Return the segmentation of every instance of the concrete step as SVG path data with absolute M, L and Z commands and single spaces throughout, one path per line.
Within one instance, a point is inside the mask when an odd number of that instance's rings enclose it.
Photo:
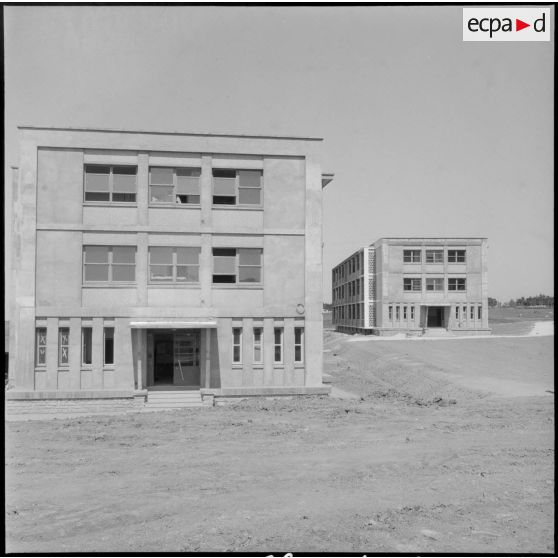
M 200 390 L 189 390 L 179 391 L 175 390 L 171 391 L 158 391 L 148 391 L 146 406 L 146 408 L 156 409 L 171 409 L 186 408 L 201 407 L 203 404 Z

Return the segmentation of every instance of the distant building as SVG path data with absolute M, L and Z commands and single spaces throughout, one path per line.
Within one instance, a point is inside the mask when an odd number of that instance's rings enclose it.
M 387 335 L 403 332 L 423 333 L 428 330 L 456 332 L 463 334 L 488 333 L 487 248 L 487 238 L 382 238 L 370 245 L 357 251 L 334 268 L 332 275 L 333 326 L 341 332 Z
M 70 398 L 146 398 L 155 390 L 197 390 L 201 398 L 236 396 L 328 393 L 322 383 L 322 189 L 333 177 L 321 174 L 319 138 L 304 138 L 21 127 L 20 132 L 20 163 L 14 170 L 12 292 L 10 315 L 10 396 L 27 399 Z

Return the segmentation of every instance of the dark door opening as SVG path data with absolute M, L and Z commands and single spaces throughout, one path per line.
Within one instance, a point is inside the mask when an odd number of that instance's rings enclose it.
M 173 342 L 173 334 L 161 334 L 163 333 L 154 335 L 154 384 L 173 384 L 174 353 Z
M 427 327 L 444 327 L 444 307 L 429 306 L 427 316 Z

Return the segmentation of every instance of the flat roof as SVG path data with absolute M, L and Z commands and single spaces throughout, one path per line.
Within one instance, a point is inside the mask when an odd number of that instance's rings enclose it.
M 373 242 L 377 242 L 381 240 L 486 240 L 488 237 L 382 237 Z
M 203 137 L 232 137 L 254 139 L 296 140 L 301 141 L 323 141 L 323 138 L 315 137 L 287 136 L 261 135 L 240 134 L 226 133 L 212 133 L 190 132 L 164 131 L 129 130 L 123 129 L 101 128 L 79 127 L 34 126 L 30 125 L 18 125 L 17 128 L 23 130 L 27 129 L 34 130 L 69 131 L 79 131 L 111 133 L 139 134 L 162 135 L 188 136 Z

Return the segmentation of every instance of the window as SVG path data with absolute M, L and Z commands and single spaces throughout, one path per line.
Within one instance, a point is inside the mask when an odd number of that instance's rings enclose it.
M 213 204 L 218 205 L 261 205 L 262 201 L 262 171 L 257 170 L 213 169 Z
M 84 246 L 84 282 L 135 282 L 135 262 L 136 246 Z
M 478 311 L 477 316 L 478 320 L 481 320 L 482 318 L 482 306 L 479 305 L 477 309 Z
M 167 283 L 195 283 L 199 282 L 199 262 L 200 248 L 194 247 L 149 247 L 149 268 L 150 272 L 149 277 L 150 282 Z
M 253 357 L 253 364 L 261 364 L 263 361 L 263 328 L 259 327 L 255 327 L 253 331 L 253 344 L 254 342 L 253 348 L 254 352 Z
M 114 327 L 104 327 L 104 357 L 103 361 L 105 365 L 114 365 Z
M 470 319 L 473 320 L 474 320 L 474 309 L 475 311 L 474 305 L 471 305 L 470 308 Z
M 415 318 L 415 308 L 416 307 L 412 306 L 410 308 L 410 316 L 411 320 L 414 320 Z
M 457 305 L 455 308 L 455 319 L 459 319 L 459 308 Z
M 403 281 L 403 290 L 406 291 L 421 291 L 422 287 L 420 278 L 404 278 Z
M 461 318 L 462 320 L 466 320 L 467 316 L 467 306 L 463 306 L 462 309 Z
M 449 278 L 448 281 L 448 290 L 451 291 L 465 291 L 466 289 L 466 282 L 465 278 Z
M 283 363 L 283 328 L 277 326 L 274 330 L 274 363 Z
M 58 329 L 58 366 L 69 366 L 69 328 L 64 327 Z
M 403 261 L 406 263 L 420 263 L 421 261 L 421 250 L 403 250 Z
M 36 337 L 35 346 L 35 366 L 46 366 L 46 351 L 47 331 L 46 327 L 40 327 L 36 328 L 35 339 Z
M 92 365 L 92 327 L 82 327 L 81 352 L 81 365 Z
M 443 263 L 443 250 L 426 250 L 426 263 Z
M 388 308 L 388 312 L 389 320 L 393 320 L 393 307 L 390 305 Z
M 427 278 L 426 281 L 426 291 L 443 291 L 444 287 L 444 282 L 443 278 Z
M 406 320 L 407 318 L 407 306 L 403 306 L 403 319 Z
M 233 284 L 244 283 L 261 283 L 262 277 L 262 256 L 263 250 L 259 248 L 213 248 L 213 283 L 229 283 Z
M 180 168 L 150 167 L 149 172 L 149 181 L 150 203 L 157 204 L 200 204 L 200 183 L 201 169 L 197 168 Z
M 465 263 L 466 259 L 466 250 L 448 250 L 448 263 Z
M 302 363 L 304 360 L 304 327 L 294 327 L 295 341 L 294 345 L 295 349 L 295 363 Z
M 122 202 L 135 203 L 137 186 L 136 178 L 137 174 L 137 167 L 133 166 L 118 166 L 96 165 L 87 164 L 85 167 L 85 175 L 84 200 L 87 202 Z
M 400 306 L 397 306 L 395 307 L 396 311 L 396 320 L 400 320 Z
M 238 364 L 242 362 L 242 328 L 233 328 L 232 333 L 232 345 L 233 355 L 232 362 Z

